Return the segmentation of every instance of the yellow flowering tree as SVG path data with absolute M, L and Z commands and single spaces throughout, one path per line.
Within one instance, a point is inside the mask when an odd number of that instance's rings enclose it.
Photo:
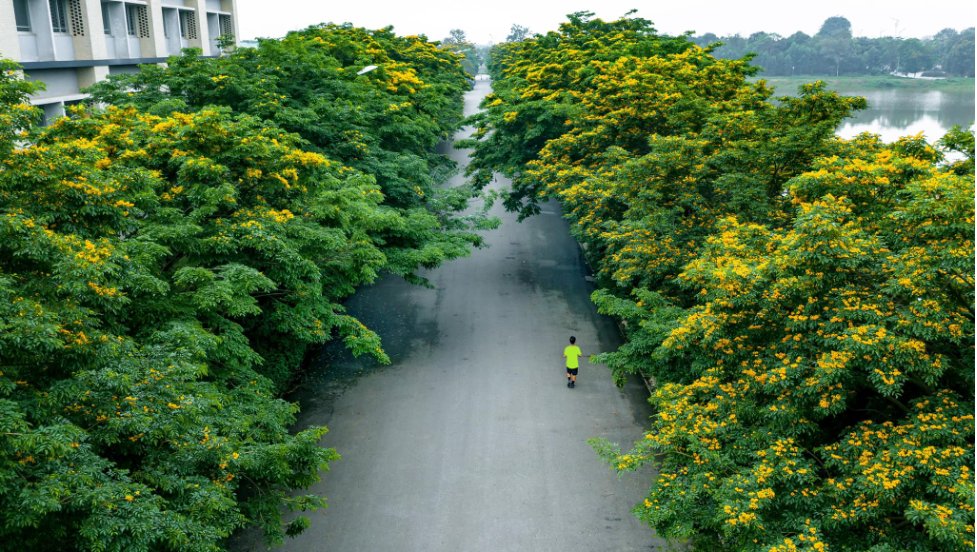
M 686 365 L 685 379 L 662 378 L 651 399 L 659 411 L 645 440 L 624 456 L 603 442 L 596 445 L 621 470 L 633 469 L 659 454 L 662 473 L 636 514 L 670 537 L 699 539 L 742 550 L 889 550 L 965 550 L 972 548 L 974 515 L 973 178 L 954 174 L 908 152 L 933 150 L 913 139 L 891 148 L 862 139 L 846 158 L 822 158 L 811 171 L 790 181 L 790 198 L 796 207 L 791 225 L 781 230 L 727 218 L 678 277 L 679 285 L 699 293 L 698 305 L 677 314 L 674 326 L 651 357 L 669 365 Z
M 587 96 L 595 79 L 620 88 L 625 83 L 614 83 L 614 76 L 600 75 L 603 67 L 632 63 L 622 58 L 668 56 L 690 52 L 694 46 L 683 37 L 659 36 L 648 19 L 626 17 L 612 22 L 593 19 L 591 12 L 579 12 L 568 15 L 569 21 L 560 25 L 559 30 L 527 40 L 499 44 L 493 48 L 489 69 L 494 79 L 493 92 L 483 100 L 483 112 L 470 118 L 476 129 L 474 139 L 460 143 L 477 151 L 467 169 L 476 185 L 482 186 L 491 181 L 494 171 L 513 179 L 513 188 L 506 197 L 506 206 L 526 216 L 537 213 L 540 181 L 527 173 L 527 164 L 539 158 L 548 141 L 565 136 L 573 126 L 585 122 L 594 123 L 602 117 L 597 112 L 589 113 L 594 103 Z M 626 110 L 624 96 L 611 102 Z M 754 72 L 744 63 L 736 63 L 746 73 Z
M 144 67 L 140 73 L 115 76 L 92 87 L 92 103 L 135 107 L 140 111 L 168 117 L 172 113 L 194 113 L 221 107 L 252 116 L 301 137 L 301 149 L 323 156 L 329 163 L 353 169 L 375 181 L 376 187 L 368 197 L 378 199 L 377 212 L 384 216 L 362 230 L 370 235 L 365 240 L 381 255 L 364 264 L 361 270 L 394 273 L 418 284 L 426 281 L 417 275 L 418 268 L 434 268 L 446 261 L 465 256 L 484 239 L 473 230 L 492 228 L 498 222 L 481 212 L 460 216 L 474 192 L 468 187 L 448 188 L 441 186 L 454 171 L 454 163 L 434 150 L 439 141 L 451 137 L 461 119 L 461 95 L 469 86 L 459 56 L 420 36 L 397 36 L 390 28 L 369 30 L 349 25 L 322 24 L 276 39 L 261 40 L 257 48 L 240 48 L 230 55 L 215 59 L 202 58 L 193 49 L 169 60 L 167 67 Z M 262 369 L 283 390 L 305 357 L 305 342 L 296 342 L 283 325 L 257 324 L 263 338 L 254 342 L 258 351 L 267 361 Z M 329 282 L 337 295 L 348 295 L 362 279 L 340 275 Z M 373 71 L 357 75 L 366 66 L 377 66 Z M 266 170 L 261 178 L 276 178 Z M 271 170 L 286 181 L 290 177 Z
M 635 372 L 657 384 L 651 400 L 657 410 L 646 437 L 627 453 L 599 439 L 591 444 L 617 471 L 629 471 L 654 461 L 659 471 L 636 515 L 666 537 L 714 550 L 969 550 L 974 546 L 974 218 L 973 133 L 956 128 L 934 147 L 917 135 L 887 146 L 869 134 L 845 141 L 833 136 L 839 122 L 867 104 L 864 99 L 842 97 L 818 83 L 803 86 L 796 97 L 775 98 L 763 81 L 748 84 L 749 60 L 721 60 L 682 39 L 655 36 L 649 22 L 631 18 L 606 23 L 577 13 L 558 32 L 496 48 L 490 67 L 496 82 L 476 123 L 474 179 L 485 183 L 496 170 L 514 178 L 506 206 L 527 216 L 537 212 L 536 202 L 557 198 L 599 279 L 593 298 L 602 312 L 624 319 L 628 342 L 617 351 L 599 355 L 619 381 Z M 962 153 L 963 161 L 944 163 L 946 150 Z
M 234 529 L 258 523 L 272 543 L 303 530 L 306 518 L 282 524 L 281 509 L 314 509 L 326 505 L 322 496 L 290 496 L 291 491 L 310 486 L 338 453 L 317 445 L 326 428 L 289 432 L 297 407 L 279 399 L 268 363 L 254 346 L 274 334 L 302 346 L 324 342 L 337 333 L 356 354 L 370 354 L 385 362 L 378 337 L 345 313 L 339 302 L 361 284 L 373 281 L 388 262 L 380 248 L 384 232 L 408 225 L 400 212 L 382 206 L 383 196 L 374 178 L 304 149 L 302 139 L 250 115 L 231 115 L 226 107 L 156 116 L 129 107 L 90 112 L 79 110 L 41 130 L 28 125 L 36 111 L 24 106 L 26 88 L 5 72 L 0 80 L 1 113 L 21 113 L 18 132 L 0 135 L 0 218 L 0 521 L 0 543 L 16 542 L 25 549 L 48 549 L 52 542 L 71 550 L 219 550 Z

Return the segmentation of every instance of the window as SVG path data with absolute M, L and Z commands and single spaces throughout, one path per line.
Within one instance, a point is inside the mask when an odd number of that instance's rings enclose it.
M 125 3 L 124 8 L 126 34 L 130 37 L 151 38 L 150 26 L 149 25 L 148 11 L 146 5 Z
M 198 39 L 197 26 L 196 27 L 195 11 L 191 10 L 186 10 L 180 9 L 178 12 L 179 35 L 184 39 L 189 40 L 194 40 Z
M 137 27 L 137 6 L 132 4 L 125 4 L 125 10 L 127 30 L 128 35 L 133 37 L 138 36 Z
M 181 10 L 179 13 L 180 33 L 181 37 L 185 39 L 189 39 L 188 30 L 187 17 L 191 16 L 192 12 L 184 11 Z
M 190 10 L 181 10 L 183 9 L 177 11 L 177 24 L 179 25 L 179 29 L 173 29 L 181 34 L 179 36 L 185 40 L 196 40 L 200 38 L 197 32 L 197 12 Z
M 16 26 L 17 31 L 27 32 L 31 32 L 30 15 L 27 0 L 13 0 Z
M 102 17 L 104 30 L 105 35 L 112 35 L 111 18 L 109 12 L 109 5 L 105 3 L 102 3 L 101 6 Z
M 52 23 L 52 31 L 56 33 L 69 33 L 66 4 L 66 0 L 49 0 Z
M 225 36 L 230 36 L 234 35 L 232 20 L 231 15 L 225 15 L 221 14 L 219 17 L 219 31 L 220 35 Z

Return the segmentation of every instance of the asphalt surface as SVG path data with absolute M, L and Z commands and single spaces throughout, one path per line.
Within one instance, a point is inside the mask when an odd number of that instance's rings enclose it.
M 618 390 L 607 368 L 582 361 L 575 390 L 567 388 L 562 351 L 573 334 L 585 356 L 615 349 L 621 341 L 613 320 L 598 314 L 589 297 L 593 289 L 582 255 L 555 203 L 543 204 L 543 213 L 520 223 L 498 205 L 492 210 L 504 220 L 502 228 L 485 234 L 491 246 L 425 274 L 435 289 L 413 286 L 391 276 L 358 292 L 347 304 L 348 311 L 381 335 L 394 364 L 383 368 L 366 359 L 355 359 L 335 346 L 327 347 L 302 386 L 291 398 L 303 407 L 297 426 L 326 425 L 330 430 L 321 443 L 343 455 L 309 492 L 326 496 L 330 505 L 324 513 L 310 513 L 311 527 L 283 547 L 290 551 L 622 551 L 659 549 L 664 543 L 629 513 L 644 497 L 652 472 L 618 476 L 600 461 L 585 440 L 600 436 L 627 446 L 640 437 L 650 413 L 647 390 L 638 379 Z M 478 80 L 466 97 L 466 114 L 474 113 L 481 98 L 491 91 L 488 80 Z M 245 532 L 232 542 L 235 550 L 264 549 L 256 532 Z M 467 159 L 467 151 L 442 149 L 462 165 Z M 494 187 L 509 185 L 501 177 Z

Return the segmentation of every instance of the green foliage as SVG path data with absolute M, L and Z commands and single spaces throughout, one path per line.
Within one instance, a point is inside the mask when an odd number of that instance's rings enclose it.
M 559 199 L 576 238 L 584 244 L 601 288 L 592 296 L 601 311 L 625 321 L 628 343 L 591 360 L 608 363 L 618 381 L 635 372 L 657 384 L 651 400 L 657 409 L 648 434 L 627 453 L 600 439 L 591 444 L 617 471 L 628 471 L 655 460 L 659 471 L 644 502 L 633 511 L 662 536 L 710 550 L 969 550 L 974 546 L 974 218 L 973 133 L 955 128 L 935 148 L 916 135 L 887 146 L 869 134 L 847 141 L 833 135 L 841 120 L 866 106 L 864 99 L 838 96 L 819 82 L 802 86 L 797 97 L 774 98 L 764 81 L 749 84 L 749 59 L 721 60 L 680 38 L 657 37 L 649 31 L 629 34 L 638 21 L 592 22 L 576 13 L 556 41 L 543 36 L 498 47 L 490 67 L 497 80 L 474 140 L 476 180 L 494 169 L 515 177 L 507 206 L 530 216 L 538 200 Z M 964 152 L 964 161 L 944 164 L 944 151 Z M 579 45 L 572 39 L 581 25 L 590 30 Z
M 222 59 L 199 58 L 199 51 L 187 50 L 184 56 L 170 58 L 168 67 L 148 66 L 138 73 L 114 76 L 91 87 L 92 102 L 122 106 L 132 104 L 140 110 L 166 115 L 169 111 L 195 111 L 208 106 L 228 106 L 236 112 L 254 115 L 305 138 L 310 149 L 375 177 L 390 204 L 401 208 L 420 207 L 433 192 L 448 160 L 430 152 L 439 140 L 450 138 L 461 119 L 461 93 L 469 87 L 456 55 L 418 37 L 397 37 L 389 28 L 372 31 L 349 26 L 319 25 L 278 40 L 261 40 L 257 48 L 241 49 Z M 379 68 L 359 77 L 357 71 L 370 64 Z
M 928 50 L 921 40 L 912 38 L 902 41 L 899 46 L 899 55 L 900 67 L 904 72 L 911 73 L 916 73 L 932 66 L 933 60 Z
M 506 38 L 506 42 L 518 42 L 530 37 L 531 32 L 528 27 L 525 27 L 517 24 L 513 24 L 510 30 L 509 34 Z
M 217 45 L 221 51 L 226 51 L 233 48 L 236 44 L 235 38 L 233 34 L 225 34 L 217 37 L 215 41 Z
M 639 18 L 627 18 L 609 23 L 592 18 L 592 13 L 581 12 L 569 15 L 570 21 L 561 25 L 559 31 L 540 35 L 533 39 L 499 44 L 494 47 L 489 70 L 495 80 L 493 92 L 483 102 L 484 111 L 468 119 L 477 129 L 474 139 L 460 142 L 458 146 L 474 148 L 477 153 L 466 170 L 477 187 L 486 185 L 497 171 L 514 180 L 514 186 L 505 203 L 511 209 L 520 208 L 524 216 L 538 212 L 535 192 L 537 183 L 521 174 L 526 164 L 536 158 L 546 143 L 566 132 L 568 121 L 581 111 L 579 94 L 588 87 L 597 72 L 587 65 L 591 60 L 610 63 L 625 55 L 643 56 L 666 55 L 685 51 L 693 46 L 683 37 L 664 37 L 656 34 L 650 21 Z
M 0 58 L 0 160 L 7 157 L 24 130 L 40 119 L 40 111 L 27 103 L 27 97 L 34 92 L 44 89 L 43 83 L 27 81 L 19 77 L 17 73 L 19 66 L 11 60 Z
M 973 131 L 967 131 L 959 126 L 955 126 L 946 133 L 946 135 L 936 143 L 947 151 L 962 154 L 964 158 L 956 162 L 951 164 L 950 168 L 957 174 L 963 176 L 970 174 L 974 174 L 975 166 L 975 139 Z
M 446 50 L 460 56 L 462 68 L 470 76 L 477 75 L 480 66 L 482 62 L 478 50 L 475 45 L 469 42 L 464 31 L 460 29 L 452 29 L 449 36 L 442 41 L 442 47 Z
M 824 21 L 817 34 L 819 36 L 829 36 L 845 38 L 852 38 L 851 23 L 847 18 L 839 16 L 832 16 Z
M 821 158 L 813 170 L 790 181 L 790 196 L 797 206 L 791 226 L 783 229 L 726 219 L 677 278 L 678 285 L 699 296 L 698 304 L 673 318 L 671 331 L 635 331 L 660 366 L 685 369 L 685 377 L 650 366 L 660 386 L 651 400 L 660 411 L 646 439 L 627 455 L 604 454 L 621 469 L 632 469 L 652 454 L 661 454 L 661 476 L 636 514 L 674 538 L 693 538 L 736 549 L 790 549 L 774 535 L 805 534 L 796 545 L 822 543 L 826 549 L 967 549 L 973 516 L 973 399 L 972 296 L 973 244 L 972 204 L 973 180 L 937 169 L 923 157 L 935 152 L 923 143 L 901 143 L 916 155 L 898 154 L 878 144 L 863 143 L 843 158 Z M 689 523 L 692 510 L 708 511 Z M 668 314 L 640 312 L 637 319 Z
M 416 283 L 427 283 L 415 274 L 418 268 L 434 268 L 448 260 L 464 256 L 485 242 L 474 230 L 493 227 L 498 221 L 484 215 L 458 216 L 475 192 L 467 187 L 446 190 L 440 187 L 454 171 L 453 161 L 433 151 L 439 141 L 450 137 L 461 121 L 461 94 L 468 89 L 468 77 L 460 64 L 461 57 L 417 36 L 398 37 L 388 28 L 372 31 L 347 25 L 318 25 L 277 40 L 261 40 L 257 48 L 239 49 L 220 59 L 200 58 L 199 51 L 187 50 L 183 56 L 171 58 L 167 67 L 147 66 L 139 73 L 114 76 L 91 87 L 92 102 L 119 106 L 134 105 L 138 110 L 165 116 L 173 112 L 189 113 L 222 105 L 302 136 L 301 147 L 373 177 L 379 188 L 383 216 L 364 229 L 383 260 L 376 270 L 396 274 Z M 262 356 L 275 361 L 262 370 L 280 386 L 286 384 L 303 357 L 301 344 L 281 340 L 286 337 L 260 325 L 254 329 L 263 335 L 255 344 Z M 358 281 L 337 278 L 331 283 L 340 295 L 349 295 Z M 360 76 L 358 70 L 373 64 L 379 68 Z
M 224 110 L 162 118 L 114 108 L 78 119 L 59 119 L 51 128 L 28 135 L 29 149 L 13 149 L 0 175 L 0 385 L 4 439 L 0 454 L 0 498 L 3 540 L 21 542 L 28 549 L 215 550 L 234 529 L 261 518 L 271 541 L 281 540 L 279 509 L 285 503 L 301 509 L 323 507 L 321 498 L 291 499 L 286 491 L 309 486 L 337 453 L 317 447 L 324 427 L 288 435 L 296 408 L 275 398 L 272 383 L 256 371 L 262 360 L 249 345 L 249 329 L 260 324 L 304 343 L 323 342 L 333 327 L 370 345 L 355 349 L 382 357 L 376 335 L 348 324 L 329 279 L 372 280 L 383 261 L 374 245 L 360 242 L 364 218 L 373 219 L 379 195 L 371 181 L 294 147 L 299 141 L 252 118 L 231 118 Z M 348 205 L 346 218 L 329 211 L 333 202 Z
M 310 524 L 304 516 L 283 525 L 281 510 L 313 510 L 326 506 L 323 497 L 291 494 L 314 483 L 338 453 L 318 446 L 326 428 L 309 428 L 292 434 L 297 407 L 276 398 L 309 347 L 338 336 L 355 355 L 368 354 L 387 363 L 378 336 L 343 311 L 342 299 L 389 271 L 423 284 L 414 271 L 465 255 L 482 240 L 473 232 L 495 224 L 482 214 L 458 216 L 473 193 L 467 188 L 438 190 L 453 168 L 432 147 L 457 127 L 466 80 L 456 57 L 417 37 L 396 38 L 391 32 L 323 26 L 206 61 L 195 54 L 96 86 L 95 97 L 107 110 L 77 108 L 45 129 L 31 127 L 38 111 L 25 102 L 34 85 L 15 78 L 10 62 L 0 61 L 0 337 L 0 540 L 31 550 L 221 550 L 232 531 L 257 523 L 272 544 L 299 533 Z M 359 77 L 357 69 L 372 62 L 381 68 Z
M 940 70 L 932 76 L 974 77 L 974 28 L 970 27 L 958 32 L 951 28 L 944 29 L 932 37 L 920 39 L 902 39 L 890 36 L 874 38 L 852 36 L 850 21 L 842 17 L 835 16 L 827 19 L 816 35 L 810 36 L 798 31 L 787 38 L 776 33 L 756 32 L 747 37 L 736 35 L 720 37 L 710 32 L 691 38 L 698 45 L 704 47 L 713 45 L 716 57 L 738 59 L 750 53 L 756 54 L 755 63 L 764 68 L 765 74 L 771 76 L 810 75 L 886 75 L 893 72 L 914 73 L 927 69 Z

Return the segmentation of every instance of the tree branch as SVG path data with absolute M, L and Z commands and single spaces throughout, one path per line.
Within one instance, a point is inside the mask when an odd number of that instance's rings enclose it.
M 286 296 L 290 295 L 290 292 L 284 291 L 276 291 L 274 292 L 270 292 L 261 294 L 251 295 L 252 298 L 275 297 L 273 296 Z
M 917 377 L 910 376 L 906 379 L 922 389 L 928 394 L 930 395 L 934 394 L 936 390 L 931 386 L 927 384 L 923 381 Z M 909 411 L 907 407 L 907 412 Z
M 822 460 L 810 450 L 808 448 L 804 447 L 800 447 L 802 451 L 806 452 L 808 454 L 820 464 L 822 468 L 823 469 L 827 470 L 827 468 Z
M 912 410 L 909 409 L 909 407 L 896 400 L 891 397 L 886 397 L 885 400 L 889 401 L 892 405 L 901 410 L 906 414 L 912 414 Z
M 974 302 L 964 297 L 959 290 L 955 289 L 952 283 L 953 279 L 957 279 L 970 289 L 972 289 L 974 285 L 973 283 L 968 283 L 965 278 L 962 277 L 958 274 L 951 274 L 943 270 L 939 271 L 950 277 L 950 282 L 948 282 L 946 286 L 941 285 L 940 287 L 946 292 L 965 305 L 967 309 L 966 314 L 973 322 L 975 319 L 974 306 Z
M 172 259 L 161 268 L 161 272 L 165 273 L 170 269 L 178 262 L 187 257 L 184 255 L 175 255 Z

